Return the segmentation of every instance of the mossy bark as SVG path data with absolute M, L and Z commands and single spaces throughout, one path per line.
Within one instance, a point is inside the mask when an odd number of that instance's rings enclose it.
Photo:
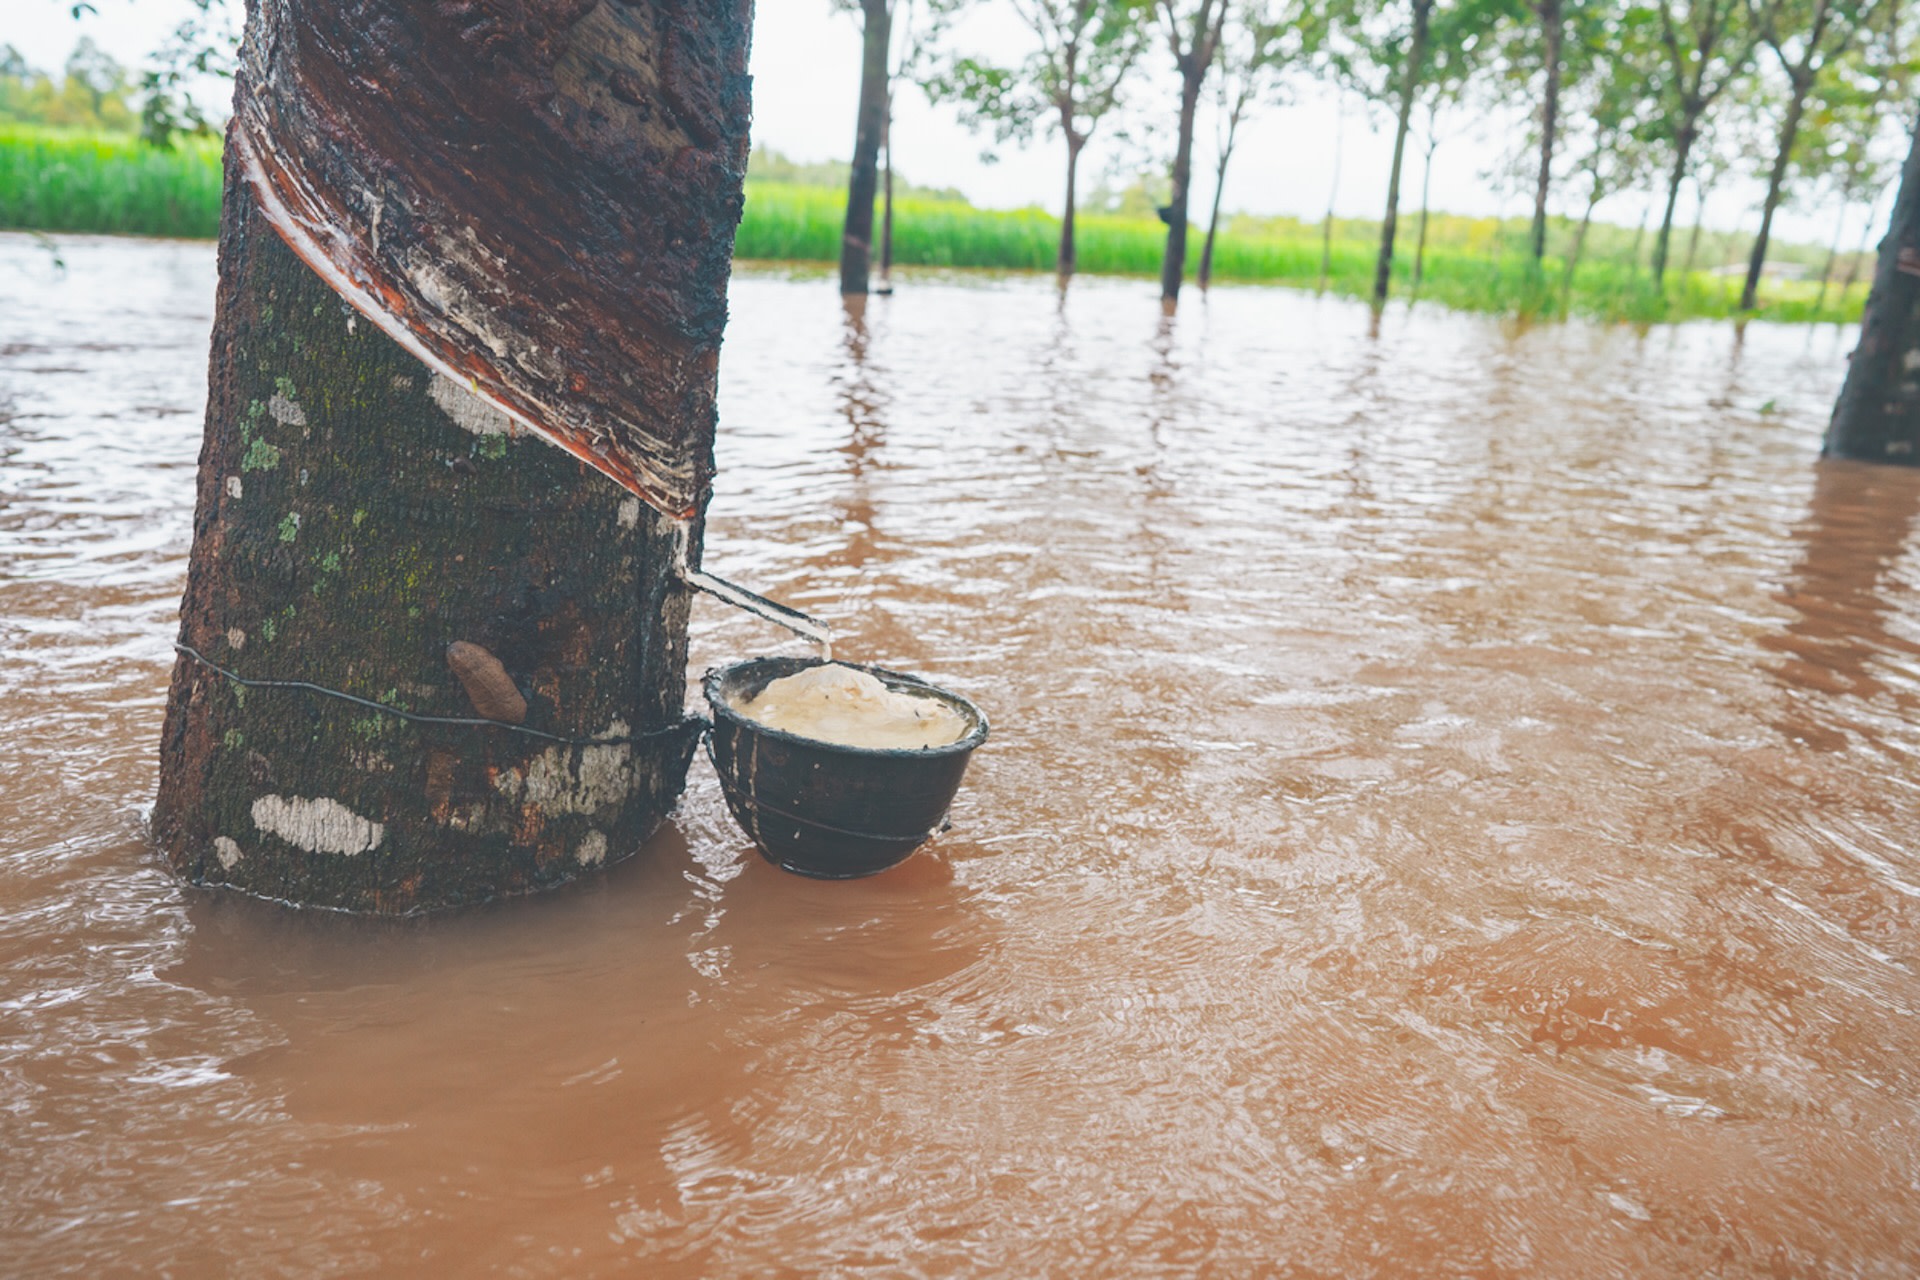
M 208 415 L 180 640 L 211 662 L 249 679 L 309 682 L 408 712 L 457 718 L 477 714 L 445 659 L 448 644 L 466 640 L 496 655 L 529 703 L 525 726 L 565 738 L 613 740 L 570 746 L 500 728 L 426 724 L 311 691 L 244 687 L 184 653 L 173 671 L 153 832 L 169 864 L 187 880 L 303 904 L 397 914 L 470 903 L 556 885 L 635 852 L 667 813 L 683 785 L 699 724 L 683 718 L 687 593 L 672 568 L 672 524 L 579 461 L 522 431 L 422 364 L 345 305 L 266 225 L 238 183 L 226 194 Z

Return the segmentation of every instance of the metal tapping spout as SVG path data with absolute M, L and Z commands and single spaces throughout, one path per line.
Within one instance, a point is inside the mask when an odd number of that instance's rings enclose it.
M 830 626 L 801 611 L 779 603 L 718 577 L 692 567 L 690 563 L 691 522 L 675 521 L 674 567 L 680 578 L 690 586 L 820 644 L 822 658 L 832 661 L 832 640 Z

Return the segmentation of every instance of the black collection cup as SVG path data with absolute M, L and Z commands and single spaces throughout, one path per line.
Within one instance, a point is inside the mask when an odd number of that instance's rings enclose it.
M 925 748 L 884 749 L 837 745 L 773 729 L 741 715 L 733 704 L 753 698 L 772 681 L 823 663 L 817 658 L 761 657 L 708 672 L 702 686 L 714 719 L 708 749 L 729 807 L 741 827 L 769 860 L 789 871 L 818 878 L 851 878 L 877 873 L 903 861 L 941 827 L 973 751 L 988 737 L 987 719 L 971 701 L 912 676 L 870 666 L 843 664 L 876 677 L 891 689 L 941 701 L 966 717 L 971 729 L 955 743 Z

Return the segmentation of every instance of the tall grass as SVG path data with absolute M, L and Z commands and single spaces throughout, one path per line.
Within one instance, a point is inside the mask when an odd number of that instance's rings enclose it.
M 1632 232 L 1596 226 L 1570 282 L 1564 256 L 1552 252 L 1537 266 L 1524 251 L 1525 224 L 1482 219 L 1435 218 L 1417 289 L 1413 280 L 1413 219 L 1406 218 L 1393 271 L 1393 297 L 1428 301 L 1459 309 L 1546 318 L 1570 315 L 1639 323 L 1734 316 L 1742 281 L 1703 272 L 1669 272 L 1666 291 L 1656 290 Z M 910 198 L 896 201 L 895 263 L 906 265 L 1051 271 L 1056 262 L 1059 220 L 1039 210 L 981 210 L 959 202 Z M 1214 276 L 1219 281 L 1283 284 L 1363 298 L 1372 291 L 1378 225 L 1356 220 L 1337 221 L 1323 280 L 1321 228 L 1289 219 L 1246 219 L 1247 233 L 1231 225 L 1215 245 Z M 740 258 L 831 262 L 838 256 L 845 195 L 831 188 L 750 181 L 735 251 Z M 1078 268 L 1085 273 L 1154 276 L 1159 273 L 1166 230 L 1155 220 L 1082 213 L 1075 223 Z M 1867 291 L 1863 280 L 1844 295 L 1835 281 L 1817 307 L 1818 281 L 1768 280 L 1763 288 L 1759 319 L 1838 322 L 1858 320 Z M 1189 277 L 1195 269 L 1201 246 L 1199 235 L 1189 236 Z M 1571 244 L 1572 228 L 1562 226 L 1560 244 Z
M 1594 225 L 1587 239 L 1589 250 L 1568 282 L 1563 257 L 1552 253 L 1537 267 L 1524 252 L 1524 224 L 1442 216 L 1433 217 L 1417 289 L 1412 278 L 1415 218 L 1407 217 L 1394 270 L 1393 296 L 1466 310 L 1544 318 L 1572 315 L 1641 323 L 1735 315 L 1740 280 L 1699 272 L 1669 274 L 1666 291 L 1655 290 L 1644 262 L 1644 238 L 1622 228 Z M 0 125 L 0 227 L 202 237 L 217 235 L 221 192 L 220 149 L 213 140 L 185 140 L 176 152 L 156 152 L 127 137 Z M 982 210 L 958 200 L 915 193 L 896 201 L 894 260 L 908 266 L 1051 270 L 1056 261 L 1059 220 L 1040 210 Z M 1364 298 L 1372 286 L 1377 225 L 1359 220 L 1337 220 L 1323 280 L 1321 227 L 1286 218 L 1240 218 L 1228 226 L 1215 249 L 1214 275 L 1220 281 L 1286 284 Z M 735 251 L 743 259 L 831 262 L 838 258 L 845 195 L 837 187 L 750 179 Z M 1159 271 L 1166 231 L 1156 220 L 1083 213 L 1076 223 L 1079 266 L 1084 273 L 1153 276 Z M 1816 306 L 1817 283 L 1771 279 L 1763 289 L 1760 317 L 1788 321 L 1857 320 L 1868 288 L 1861 281 L 1843 297 L 1837 282 Z M 1556 248 L 1570 246 L 1573 229 L 1562 222 L 1553 229 Z M 1198 259 L 1200 236 L 1190 237 L 1189 275 Z
M 0 125 L 0 226 L 51 231 L 87 231 L 202 238 L 217 236 L 221 198 L 220 147 L 214 139 L 185 139 L 173 151 L 158 151 L 130 136 L 59 131 L 32 126 Z

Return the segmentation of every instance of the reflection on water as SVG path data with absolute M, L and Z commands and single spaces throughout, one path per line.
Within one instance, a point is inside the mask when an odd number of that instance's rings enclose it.
M 1814 462 L 1850 335 L 1822 329 L 1520 330 L 1424 308 L 1411 317 L 1283 291 L 1223 288 L 1169 319 L 1145 283 L 923 278 L 849 313 L 826 282 L 748 272 L 734 287 L 710 564 L 833 621 L 851 657 L 922 672 L 978 699 L 996 723 L 942 838 L 893 873 L 838 885 L 787 877 L 750 853 L 702 767 L 671 826 L 633 859 L 557 896 L 415 923 L 319 917 L 183 891 L 156 868 L 141 833 L 189 523 L 213 267 L 211 247 L 74 239 L 61 278 L 26 240 L 0 238 L 0 767 L 0 1256 L 19 1274 L 222 1273 L 1093 1275 L 1910 1275 L 1920 1264 L 1916 727 L 1915 475 Z M 696 607 L 696 667 L 797 642 L 706 602 Z
M 1776 597 L 1799 616 L 1778 634 L 1763 638 L 1763 646 L 1784 656 L 1776 671 L 1784 686 L 1816 695 L 1789 703 L 1808 723 L 1809 742 L 1820 733 L 1812 724 L 1829 718 L 1832 708 L 1845 708 L 1841 720 L 1857 718 L 1857 701 L 1880 702 L 1887 708 L 1909 713 L 1914 707 L 1909 683 L 1889 678 L 1920 655 L 1920 644 L 1903 634 L 1896 605 L 1905 584 L 1886 581 L 1904 556 L 1916 512 L 1920 512 L 1920 471 L 1824 459 L 1819 466 L 1807 515 L 1794 534 L 1802 549 L 1787 589 Z M 1822 740 L 1837 747 L 1842 742 L 1831 728 Z

